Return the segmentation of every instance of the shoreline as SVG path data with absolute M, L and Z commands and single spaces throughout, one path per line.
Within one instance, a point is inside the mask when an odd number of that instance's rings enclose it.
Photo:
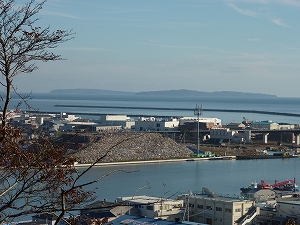
M 284 157 L 281 156 L 277 157 L 271 157 L 273 156 L 267 157 L 258 157 L 260 156 L 252 157 L 254 156 L 250 157 L 224 156 L 219 156 L 221 157 L 214 157 L 194 158 L 189 158 L 175 159 L 155 160 L 134 161 L 114 162 L 108 162 L 98 163 L 93 166 L 97 167 L 114 166 L 125 165 L 144 164 L 164 163 L 181 162 L 203 161 L 206 160 L 248 160 L 267 159 L 274 159 L 283 158 L 281 159 L 290 158 L 300 158 L 300 156 Z M 84 164 L 78 163 L 73 165 L 76 167 L 88 167 L 92 164 Z
M 197 158 L 192 158 L 174 159 L 156 160 L 135 161 L 113 162 L 108 162 L 98 163 L 93 166 L 97 167 L 110 166 L 125 165 L 144 164 L 163 163 L 182 162 L 187 161 L 185 162 L 193 161 L 212 160 L 229 160 L 236 159 L 236 157 L 234 156 L 223 156 L 221 157 L 215 157 Z M 73 165 L 76 167 L 87 167 L 91 165 L 92 164 L 84 164 L 78 163 Z

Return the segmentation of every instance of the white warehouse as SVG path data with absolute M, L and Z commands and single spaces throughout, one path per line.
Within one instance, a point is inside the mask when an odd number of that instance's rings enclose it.
M 108 130 L 111 125 L 112 130 L 113 129 L 115 129 L 117 125 L 118 126 L 125 129 L 131 129 L 133 125 L 134 127 L 135 121 L 131 119 L 126 115 L 101 115 L 100 118 L 100 123 L 99 130 Z
M 134 123 L 136 124 L 132 127 L 132 131 L 168 131 L 177 130 L 178 128 L 179 123 L 178 119 L 174 118 L 164 119 L 158 119 L 154 117 L 147 118 L 143 117 L 141 117 Z
M 227 139 L 233 142 L 240 143 L 244 142 L 245 141 L 247 143 L 251 143 L 251 131 L 249 130 L 245 130 L 241 132 L 240 131 L 232 130 L 228 129 L 230 128 L 220 128 L 216 129 L 211 129 L 210 132 L 210 138 L 213 139 Z
M 208 118 L 200 117 L 199 120 L 200 123 L 212 123 L 216 126 L 222 125 L 221 124 L 221 119 L 217 118 Z M 180 118 L 179 122 L 181 125 L 187 122 L 195 121 L 195 122 L 199 119 L 196 117 L 183 117 L 181 118 Z

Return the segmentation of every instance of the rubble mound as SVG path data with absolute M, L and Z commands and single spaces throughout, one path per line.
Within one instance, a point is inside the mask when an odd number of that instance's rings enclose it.
M 96 135 L 89 137 L 90 142 L 79 148 L 77 153 L 80 163 L 93 163 L 97 158 L 104 157 L 98 162 L 114 162 L 137 161 L 171 159 L 188 158 L 192 152 L 182 145 L 178 144 L 170 138 L 157 133 L 105 133 L 107 134 Z

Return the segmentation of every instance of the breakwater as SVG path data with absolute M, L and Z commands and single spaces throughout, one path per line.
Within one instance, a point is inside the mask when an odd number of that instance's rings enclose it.
M 140 110 L 138 109 L 147 110 L 158 110 L 179 111 L 194 111 L 194 108 L 178 108 L 158 107 L 142 107 L 112 106 L 102 106 L 82 105 L 53 105 L 56 107 L 63 107 L 68 108 L 72 107 L 81 108 L 92 108 L 113 109 L 127 109 Z M 252 113 L 259 114 L 278 115 L 283 116 L 300 117 L 300 114 L 296 113 L 276 112 L 272 111 L 254 110 L 231 109 L 208 109 L 204 108 L 203 111 L 219 112 L 223 112 L 244 113 Z M 95 113 L 91 113 L 93 115 L 102 115 L 99 113 L 100 114 Z M 90 113 L 85 113 L 83 113 L 87 115 Z

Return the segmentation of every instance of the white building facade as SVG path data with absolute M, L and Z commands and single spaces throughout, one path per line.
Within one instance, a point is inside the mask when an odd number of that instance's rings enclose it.
M 179 122 L 178 119 L 174 118 L 164 119 L 158 119 L 154 117 L 144 118 L 146 117 L 141 117 L 136 121 L 134 126 L 132 127 L 132 131 L 140 132 L 143 131 L 148 131 L 152 132 L 157 131 L 173 131 L 178 129 Z
M 200 123 L 212 123 L 216 126 L 221 126 L 222 124 L 222 123 L 221 119 L 217 118 L 206 118 L 200 117 L 199 120 Z M 187 122 L 191 122 L 192 121 L 197 122 L 198 120 L 198 118 L 196 117 L 183 117 L 179 119 L 179 124 L 182 125 Z
M 131 119 L 126 115 L 101 115 L 100 118 L 100 125 L 101 125 L 99 129 L 102 130 L 113 130 L 117 128 L 117 127 L 121 127 L 121 129 L 133 129 L 131 128 L 135 125 L 135 121 Z M 108 127 L 111 126 L 111 129 Z
M 210 138 L 213 139 L 226 139 L 236 143 L 243 143 L 243 142 L 247 143 L 251 143 L 251 131 L 249 130 L 240 131 L 236 130 L 231 130 L 228 128 L 217 128 L 215 129 L 211 129 L 210 132 Z
M 186 216 L 188 217 L 186 220 L 194 222 L 201 223 L 217 225 L 235 225 L 243 223 L 243 221 L 249 219 L 253 220 L 258 213 L 259 215 L 259 208 L 254 206 L 254 202 L 235 198 L 229 198 L 216 196 L 214 197 L 206 195 L 189 194 L 179 196 L 179 199 L 184 199 L 184 204 L 186 208 Z
M 178 222 L 182 221 L 184 213 L 183 206 L 183 200 L 177 200 L 162 198 L 154 197 L 143 195 L 144 196 L 121 197 L 117 198 L 117 202 L 121 202 L 124 204 L 132 206 L 132 207 L 128 212 L 129 215 L 135 215 L 143 217 L 152 218 L 156 218 L 164 219 L 170 221 Z

